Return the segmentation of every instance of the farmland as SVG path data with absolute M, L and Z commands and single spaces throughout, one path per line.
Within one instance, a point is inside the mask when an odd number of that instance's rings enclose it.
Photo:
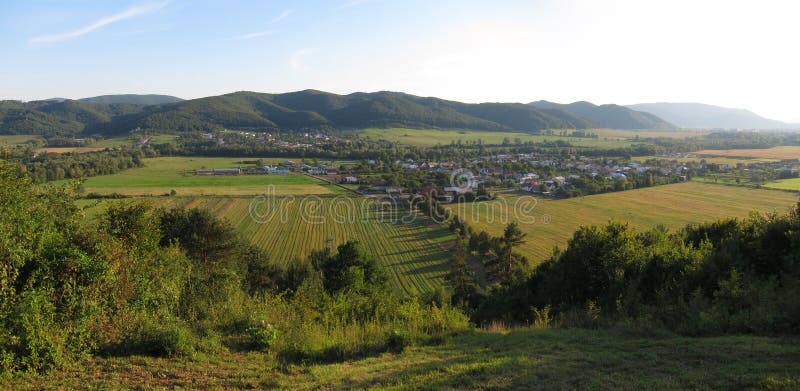
M 359 137 L 368 137 L 374 140 L 383 140 L 406 145 L 422 147 L 440 144 L 444 145 L 459 141 L 464 142 L 481 142 L 487 144 L 501 144 L 506 137 L 512 142 L 517 138 L 524 142 L 564 141 L 576 146 L 607 148 L 613 148 L 630 146 L 633 142 L 625 139 L 614 139 L 574 137 L 551 135 L 534 135 L 525 133 L 511 132 L 472 131 L 396 128 L 382 129 L 373 128 L 359 131 Z
M 777 146 L 777 147 L 762 149 L 736 149 L 714 150 L 703 150 L 696 152 L 697 155 L 702 156 L 735 157 L 751 158 L 784 159 L 800 159 L 800 146 Z
M 378 203 L 368 198 L 339 196 L 318 197 L 275 197 L 275 204 L 268 204 L 257 198 L 211 197 L 172 197 L 156 199 L 155 205 L 166 207 L 206 208 L 216 215 L 228 221 L 252 243 L 265 249 L 274 263 L 305 262 L 312 251 L 321 249 L 327 246 L 334 247 L 348 240 L 358 240 L 381 262 L 390 278 L 392 285 L 401 292 L 414 294 L 430 290 L 444 283 L 443 277 L 448 269 L 447 262 L 448 250 L 455 238 L 445 227 L 433 224 L 416 214 L 412 222 L 404 223 L 398 220 L 402 214 L 383 211 Z M 102 205 L 89 208 L 87 215 L 97 214 Z M 82 205 L 94 205 L 95 201 L 82 201 Z M 276 210 L 277 214 L 269 214 L 266 210 Z
M 543 199 L 530 196 L 502 195 L 498 200 L 474 204 L 474 213 L 464 204 L 447 206 L 472 224 L 474 228 L 486 231 L 494 235 L 501 235 L 505 224 L 516 219 L 527 234 L 526 243 L 520 247 L 520 252 L 536 262 L 548 258 L 555 246 L 563 248 L 572 234 L 579 226 L 604 224 L 610 220 L 629 222 L 633 226 L 639 228 L 649 228 L 661 225 L 671 229 L 678 229 L 688 224 L 710 221 L 726 217 L 745 217 L 753 210 L 764 212 L 776 211 L 782 214 L 798 200 L 796 195 L 786 192 L 690 182 L 628 191 L 559 200 Z
M 800 178 L 792 178 L 790 179 L 783 179 L 767 183 L 761 186 L 768 188 L 784 190 L 796 191 L 800 191 Z
M 33 135 L 0 135 L 0 145 L 5 145 L 22 144 L 30 141 L 37 140 L 43 141 L 43 138 L 41 136 Z
M 202 168 L 225 168 L 242 166 L 242 158 L 206 158 L 160 157 L 145 160 L 145 167 L 130 169 L 117 174 L 93 177 L 87 179 L 83 186 L 87 192 L 103 194 L 117 193 L 131 196 L 152 195 L 160 195 L 175 190 L 180 195 L 254 195 L 266 193 L 269 186 L 273 186 L 276 195 L 319 194 L 329 194 L 341 191 L 340 189 L 313 178 L 299 174 L 281 175 L 202 176 L 194 175 L 194 170 Z M 276 163 L 285 159 L 264 159 L 265 164 Z

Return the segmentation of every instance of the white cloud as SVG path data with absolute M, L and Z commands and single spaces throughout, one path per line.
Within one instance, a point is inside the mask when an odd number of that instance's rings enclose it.
M 235 37 L 237 39 L 246 40 L 264 36 L 268 36 L 273 34 L 275 32 L 271 31 L 260 31 L 262 32 L 257 32 L 245 34 Z
M 51 43 L 65 41 L 79 37 L 111 24 L 131 18 L 151 13 L 160 10 L 166 6 L 169 2 L 163 2 L 159 3 L 152 3 L 133 6 L 122 12 L 101 18 L 93 23 L 73 31 L 56 34 L 34 37 L 30 39 L 30 43 Z
M 305 71 L 309 69 L 308 65 L 306 63 L 306 59 L 313 51 L 313 49 L 307 48 L 303 48 L 295 51 L 291 54 L 289 60 L 289 64 L 290 68 L 294 71 L 299 72 Z
M 241 35 L 235 37 L 235 39 L 246 40 L 264 36 L 272 35 L 275 32 L 268 30 L 266 31 L 254 32 Z M 285 10 L 281 13 L 272 19 L 266 22 L 266 25 L 269 25 L 277 23 L 287 18 L 294 10 L 288 9 L 290 10 Z
M 268 20 L 267 24 L 272 24 L 277 23 L 287 18 L 287 17 L 294 11 L 290 9 L 284 11 L 280 14 L 269 21 Z

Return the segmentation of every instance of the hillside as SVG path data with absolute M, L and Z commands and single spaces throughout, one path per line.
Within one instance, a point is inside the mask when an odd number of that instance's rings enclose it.
M 81 102 L 86 103 L 117 104 L 152 105 L 173 103 L 183 101 L 183 99 L 176 97 L 167 95 L 147 94 L 149 95 L 126 94 L 122 94 L 120 95 L 106 95 L 77 99 Z
M 614 129 L 633 130 L 671 130 L 676 128 L 676 126 L 652 114 L 613 104 L 600 105 L 596 105 L 589 102 L 582 101 L 569 104 L 561 104 L 543 100 L 529 103 L 535 107 L 545 109 L 558 109 L 584 118 L 597 124 L 601 127 Z
M 790 124 L 762 117 L 748 110 L 728 108 L 698 103 L 645 103 L 641 104 L 628 105 L 627 107 L 635 110 L 653 114 L 682 128 L 697 129 L 800 129 L 800 124 Z
M 595 122 L 561 109 L 543 109 L 519 103 L 495 103 L 469 104 L 430 97 L 421 97 L 395 92 L 355 93 L 346 96 L 312 90 L 281 94 L 271 94 L 242 91 L 223 95 L 176 102 L 145 105 L 139 103 L 153 103 L 151 96 L 132 96 L 118 95 L 75 100 L 26 102 L 7 101 L 0 110 L 17 110 L 5 115 L 14 120 L 0 124 L 0 134 L 13 134 L 23 132 L 39 134 L 75 134 L 82 133 L 121 134 L 136 128 L 161 130 L 186 131 L 229 129 L 260 129 L 264 130 L 318 128 L 354 129 L 374 127 L 449 128 L 490 131 L 512 131 L 528 132 L 546 129 L 582 129 L 599 126 Z

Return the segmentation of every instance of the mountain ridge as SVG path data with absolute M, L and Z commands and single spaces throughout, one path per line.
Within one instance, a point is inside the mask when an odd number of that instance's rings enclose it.
M 586 101 L 564 105 L 543 101 L 529 103 L 466 103 L 433 97 L 423 97 L 395 91 L 357 92 L 344 95 L 308 89 L 278 94 L 244 91 L 187 100 L 163 95 L 108 95 L 77 100 L 0 101 L 0 134 L 50 134 L 63 135 L 94 134 L 109 135 L 126 133 L 135 129 L 167 131 L 208 131 L 224 129 L 259 130 L 354 129 L 373 127 L 404 127 L 499 131 L 536 132 L 548 129 L 574 129 L 607 128 L 652 130 L 675 129 L 673 125 L 656 116 L 617 105 L 595 105 Z M 162 103 L 152 104 L 152 97 L 162 98 Z
M 693 129 L 748 129 L 779 130 L 800 129 L 800 124 L 793 124 L 766 118 L 748 110 L 731 108 L 700 103 L 688 102 L 683 103 L 677 102 L 659 102 L 655 103 L 644 103 L 628 105 L 626 107 L 636 110 L 653 114 L 682 128 Z

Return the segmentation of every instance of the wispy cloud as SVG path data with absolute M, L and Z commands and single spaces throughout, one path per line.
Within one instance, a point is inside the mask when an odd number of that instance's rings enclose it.
M 374 1 L 372 0 L 349 0 L 339 5 L 339 8 L 348 8 L 357 6 Z
M 170 2 L 140 4 L 129 8 L 121 12 L 104 17 L 84 27 L 72 31 L 56 34 L 34 37 L 30 39 L 30 43 L 51 43 L 64 41 L 77 38 L 111 24 L 128 19 L 157 11 L 165 7 Z
M 294 11 L 290 9 L 284 11 L 280 14 L 269 21 L 268 20 L 267 24 L 272 24 L 277 23 L 287 18 Z
M 289 65 L 292 70 L 299 72 L 308 70 L 308 66 L 306 63 L 306 57 L 312 53 L 314 49 L 306 48 L 294 50 L 290 56 L 289 61 Z
M 268 36 L 273 34 L 275 32 L 271 31 L 260 31 L 262 32 L 257 32 L 245 34 L 235 37 L 237 39 L 246 40 L 264 36 Z
M 272 35 L 275 32 L 268 30 L 264 31 L 249 33 L 245 34 L 234 37 L 235 39 L 246 40 L 264 36 Z M 294 10 L 288 9 L 271 19 L 264 24 L 271 25 L 279 22 L 289 17 Z

